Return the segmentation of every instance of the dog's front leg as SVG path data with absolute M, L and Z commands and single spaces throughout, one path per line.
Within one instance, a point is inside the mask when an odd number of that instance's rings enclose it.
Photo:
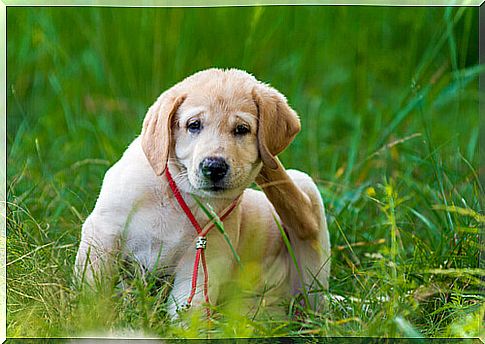
M 81 241 L 76 257 L 75 270 L 75 276 L 81 281 L 85 281 L 91 284 L 97 282 L 101 282 L 103 279 L 112 275 L 113 256 L 116 251 L 118 240 L 118 231 L 116 227 L 101 215 L 93 212 L 86 220 L 83 226 Z

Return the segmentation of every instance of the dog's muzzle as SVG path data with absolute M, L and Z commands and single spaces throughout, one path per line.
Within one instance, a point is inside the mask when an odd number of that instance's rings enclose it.
M 208 157 L 203 159 L 199 165 L 199 169 L 203 177 L 209 180 L 214 184 L 222 180 L 226 176 L 229 169 L 229 165 L 227 163 L 224 158 L 218 157 Z

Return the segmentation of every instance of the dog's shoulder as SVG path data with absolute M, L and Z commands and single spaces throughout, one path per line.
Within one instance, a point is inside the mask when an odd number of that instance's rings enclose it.
M 120 159 L 106 172 L 98 199 L 95 208 L 128 208 L 133 206 L 133 203 L 148 193 L 153 193 L 160 189 L 161 182 L 160 177 L 156 176 L 142 150 L 139 136 L 127 148 Z

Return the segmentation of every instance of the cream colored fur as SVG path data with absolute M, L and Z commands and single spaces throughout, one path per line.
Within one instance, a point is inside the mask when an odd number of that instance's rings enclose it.
M 299 119 L 279 92 L 243 71 L 210 69 L 192 75 L 163 93 L 147 113 L 141 136 L 134 140 L 117 163 L 111 167 L 105 175 L 101 191 L 94 209 L 83 225 L 81 242 L 76 259 L 76 272 L 87 281 L 113 272 L 115 254 L 120 254 L 137 262 L 143 269 L 176 276 L 168 302 L 168 313 L 176 319 L 178 306 L 186 300 L 190 291 L 190 281 L 194 262 L 196 233 L 173 196 L 163 172 L 168 167 L 190 208 L 202 226 L 209 221 L 190 196 L 195 194 L 219 213 L 236 197 L 243 194 L 239 205 L 224 222 L 225 229 L 242 260 L 244 274 L 238 267 L 228 245 L 216 228 L 209 233 L 206 253 L 209 272 L 209 295 L 212 304 L 223 302 L 224 286 L 237 276 L 250 280 L 252 300 L 246 304 L 272 307 L 302 290 L 301 276 L 307 290 L 327 288 L 330 265 L 330 246 L 322 199 L 316 186 L 308 175 L 299 171 L 285 169 L 275 156 L 286 148 L 300 129 Z M 199 170 L 199 164 L 204 158 L 213 156 L 224 158 L 230 167 L 222 191 L 211 191 Z M 297 258 L 303 276 L 299 275 L 283 242 L 275 218 L 283 224 Z M 198 291 L 193 302 L 195 308 L 203 303 L 202 286 L 203 276 L 200 270 Z M 194 134 L 187 129 L 187 123 L 195 120 L 200 121 L 202 129 Z M 239 124 L 251 130 L 246 135 L 236 135 L 234 131 Z M 321 292 L 309 297 L 314 307 L 320 304 Z M 264 192 L 247 189 L 255 180 Z M 246 267 L 253 267 L 258 273 L 252 275 Z

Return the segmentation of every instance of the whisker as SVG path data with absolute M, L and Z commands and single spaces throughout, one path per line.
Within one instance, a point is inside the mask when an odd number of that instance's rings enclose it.
M 178 187 L 183 187 L 184 189 L 188 189 L 189 193 L 194 191 L 194 189 L 192 185 L 190 183 L 187 177 L 188 177 L 188 172 L 186 171 L 184 171 L 179 173 L 173 177 L 174 181 L 180 186 Z
M 179 181 L 183 181 L 188 178 L 188 173 L 181 173 L 183 172 L 179 173 L 175 176 L 173 178 L 176 182 Z

